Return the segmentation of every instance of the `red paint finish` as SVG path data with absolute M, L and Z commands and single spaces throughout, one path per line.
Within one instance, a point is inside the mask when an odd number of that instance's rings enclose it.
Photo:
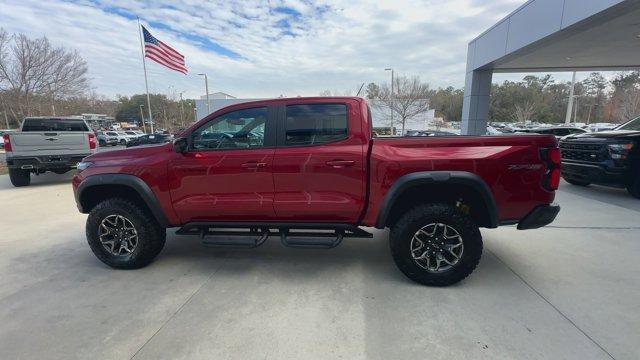
M 465 171 L 479 175 L 490 188 L 497 205 L 500 220 L 519 220 L 535 207 L 553 202 L 554 192 L 543 188 L 543 177 L 550 176 L 547 161 L 540 158 L 540 148 L 557 148 L 555 137 L 538 135 L 469 137 L 465 136 L 408 138 L 373 138 L 366 102 L 360 97 L 277 99 L 234 105 L 217 111 L 184 131 L 180 136 L 188 137 L 191 132 L 208 121 L 229 111 L 260 106 L 277 106 L 294 104 L 341 103 L 348 105 L 348 138 L 336 142 L 314 146 L 278 147 L 197 151 L 180 154 L 173 152 L 171 144 L 97 153 L 85 159 L 95 164 L 73 177 L 74 190 L 86 176 L 109 173 L 123 173 L 138 176 L 148 184 L 158 200 L 171 225 L 177 226 L 196 220 L 249 221 L 336 222 L 371 226 L 375 224 L 382 203 L 389 189 L 399 177 L 413 172 L 426 171 Z
M 275 218 L 273 203 L 274 186 L 272 173 L 274 148 L 260 148 L 253 149 L 188 152 L 184 154 L 176 154 L 168 160 L 168 170 L 173 208 L 183 223 L 202 220 L 230 220 L 249 221 L 270 220 Z

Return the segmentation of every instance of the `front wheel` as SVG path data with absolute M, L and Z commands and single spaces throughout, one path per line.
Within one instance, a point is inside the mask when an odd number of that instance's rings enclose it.
M 634 197 L 640 199 L 640 176 L 637 176 L 627 187 L 627 191 Z
M 478 227 L 469 216 L 452 206 L 445 204 L 428 204 L 415 207 L 403 215 L 391 229 L 390 238 L 391 253 L 398 268 L 410 279 L 422 284 L 432 286 L 445 286 L 457 283 L 465 278 L 473 272 L 479 262 L 482 252 L 482 238 Z
M 113 198 L 101 202 L 92 209 L 87 219 L 86 228 L 87 239 L 93 253 L 104 263 L 112 267 L 122 269 L 137 269 L 150 264 L 163 248 L 167 232 L 141 206 L 125 199 Z
M 11 182 L 13 186 L 17 187 L 21 187 L 30 185 L 31 176 L 29 170 L 17 169 L 9 168 L 9 177 Z

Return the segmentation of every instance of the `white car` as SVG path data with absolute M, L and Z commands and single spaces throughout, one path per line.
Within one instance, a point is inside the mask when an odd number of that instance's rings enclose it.
M 120 131 L 117 133 L 125 138 L 127 143 L 131 141 L 132 140 L 136 139 L 140 136 L 145 134 L 140 134 L 132 130 L 128 130 L 124 131 Z

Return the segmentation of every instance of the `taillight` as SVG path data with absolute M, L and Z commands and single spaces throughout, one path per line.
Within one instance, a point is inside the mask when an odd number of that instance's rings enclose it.
M 559 186 L 560 182 L 561 174 L 561 152 L 559 148 L 555 147 L 556 148 L 541 149 L 541 156 L 543 160 L 547 163 L 547 171 L 544 175 L 542 179 L 542 183 L 545 188 L 551 191 L 557 190 Z
M 5 152 L 10 152 L 12 151 L 12 147 L 9 134 L 3 134 L 3 139 Z
M 561 152 L 559 148 L 550 148 L 547 153 L 549 160 L 552 164 L 559 167 L 561 163 Z
M 95 150 L 96 148 L 96 139 L 95 134 L 90 132 L 91 133 L 88 133 L 89 146 L 90 150 Z

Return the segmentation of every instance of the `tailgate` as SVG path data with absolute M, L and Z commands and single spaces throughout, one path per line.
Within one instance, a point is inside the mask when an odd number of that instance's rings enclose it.
M 67 154 L 90 153 L 87 132 L 22 132 L 16 133 L 10 135 L 14 155 L 19 156 L 63 154 Z

